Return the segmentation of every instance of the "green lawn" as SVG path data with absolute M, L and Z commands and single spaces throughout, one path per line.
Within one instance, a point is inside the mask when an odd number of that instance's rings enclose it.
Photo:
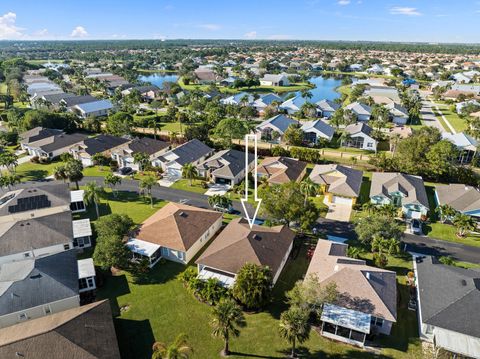
M 324 195 L 320 195 L 315 197 L 310 197 L 310 199 L 313 203 L 320 211 L 320 217 L 325 217 L 328 212 L 328 206 L 324 204 Z
M 114 314 L 118 340 L 123 358 L 150 358 L 152 343 L 156 340 L 169 343 L 180 333 L 186 333 L 194 351 L 193 358 L 218 358 L 222 345 L 221 340 L 211 337 L 211 307 L 198 302 L 175 278 L 185 267 L 179 264 L 168 262 L 156 266 L 142 284 L 134 284 L 130 275 L 124 273 L 113 277 L 108 275 L 102 288 L 98 288 L 98 298 L 110 298 Z M 306 255 L 306 247 L 302 246 L 301 250 L 297 257 L 288 261 L 274 289 L 273 301 L 264 312 L 253 314 L 246 314 L 247 325 L 241 332 L 240 337 L 231 339 L 232 358 L 256 357 L 261 358 L 285 358 L 290 346 L 278 335 L 278 320 L 280 313 L 286 309 L 284 293 L 291 288 L 295 282 L 303 277 L 308 266 Z M 403 286 L 405 272 L 410 269 L 408 260 L 398 260 L 391 262 L 391 268 L 399 271 L 400 291 L 401 303 L 398 316 L 399 323 L 395 324 L 391 338 L 381 338 L 381 343 L 387 346 L 381 353 L 390 358 L 420 358 L 417 334 L 415 314 L 406 310 Z M 323 338 L 313 330 L 309 340 L 300 346 L 303 358 L 335 358 L 339 359 L 356 358 L 375 358 L 384 357 Z M 119 307 L 128 308 L 120 313 Z
M 181 179 L 177 181 L 170 187 L 170 188 L 182 190 L 199 193 L 203 194 L 208 190 L 204 188 L 202 184 L 203 181 L 199 180 L 198 179 L 193 181 L 192 185 L 190 185 L 190 181 L 186 179 Z
M 29 162 L 23 163 L 17 166 L 16 171 L 17 175 L 21 177 L 20 178 L 22 182 L 26 181 L 39 180 L 52 175 L 55 167 L 62 165 L 62 161 L 53 161 L 53 162 L 42 164 Z
M 162 122 L 158 124 L 161 131 L 166 131 L 180 133 L 184 131 L 184 130 L 189 126 L 185 124 L 181 124 L 178 122 Z
M 465 131 L 467 128 L 467 124 L 465 120 L 459 117 L 457 113 L 450 110 L 449 106 L 441 104 L 437 105 L 447 120 L 455 130 L 455 131 L 460 132 Z
M 90 166 L 92 167 L 87 167 L 83 169 L 83 173 L 85 177 L 104 177 L 108 174 L 112 172 L 109 166 Z

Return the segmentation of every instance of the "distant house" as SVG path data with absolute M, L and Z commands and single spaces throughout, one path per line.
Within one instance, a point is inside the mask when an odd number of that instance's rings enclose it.
M 70 309 L 5 328 L 0 329 L 0 358 L 24 358 L 53 359 L 76 358 L 105 359 L 120 359 L 120 355 L 109 300 L 104 300 L 83 306 Z
M 214 153 L 214 150 L 197 139 L 194 139 L 170 150 L 157 158 L 153 161 L 153 165 L 162 168 L 168 175 L 180 178 L 182 175 L 182 169 L 185 164 L 190 163 L 194 165 L 198 165 Z
M 264 121 L 256 127 L 257 138 L 268 141 L 278 141 L 282 139 L 285 132 L 290 125 L 297 124 L 298 122 L 283 114 L 279 114 Z
M 436 201 L 439 206 L 447 205 L 464 214 L 474 217 L 476 219 L 480 219 L 480 192 L 478 188 L 461 184 L 450 184 L 446 185 L 437 185 L 435 188 L 435 197 Z
M 138 92 L 141 96 L 144 102 L 145 101 L 151 101 L 155 99 L 161 92 L 160 88 L 154 85 L 143 85 L 139 86 L 134 86 L 124 89 L 126 90 L 121 91 L 122 95 L 128 95 L 134 91 L 138 91 Z
M 137 231 L 131 236 L 126 245 L 132 252 L 134 258 L 147 258 L 151 266 L 154 266 L 160 258 L 187 264 L 216 233 L 221 228 L 223 215 L 219 212 L 176 203 L 170 202 L 142 223 Z
M 296 182 L 300 182 L 306 174 L 307 163 L 296 159 L 285 157 L 266 157 L 260 164 L 257 170 L 258 177 L 266 177 L 268 182 L 271 184 L 280 184 L 287 183 L 292 181 Z
M 62 93 L 52 93 L 54 94 L 45 93 L 35 96 L 32 100 L 32 104 L 34 108 L 52 107 L 56 109 L 60 108 L 63 100 L 70 97 L 76 97 L 75 94 L 60 92 Z
M 289 114 L 293 114 L 301 110 L 302 105 L 306 103 L 307 101 L 306 99 L 299 95 L 298 95 L 294 97 L 288 100 L 287 100 L 280 105 L 280 109 L 286 111 L 288 115 Z
M 220 102 L 225 105 L 242 105 L 244 100 L 245 99 L 247 100 L 246 101 L 245 105 L 249 105 L 253 104 L 254 100 L 254 99 L 253 95 L 244 92 L 236 94 L 221 100 Z
M 112 109 L 113 107 L 112 103 L 108 100 L 97 100 L 97 101 L 80 104 L 78 104 L 72 107 L 72 111 L 79 114 L 82 118 L 93 117 L 100 117 L 108 115 L 108 111 Z
M 405 125 L 409 119 L 409 115 L 408 110 L 399 104 L 397 103 L 390 103 L 385 106 L 389 111 L 393 123 L 397 125 Z
M 94 164 L 92 158 L 95 154 L 102 154 L 107 157 L 111 157 L 111 150 L 130 141 L 129 139 L 124 138 L 110 135 L 106 134 L 101 134 L 94 137 L 90 137 L 86 139 L 82 142 L 71 147 L 69 150 L 75 159 L 81 160 L 84 167 L 93 166 Z
M 461 164 L 470 163 L 477 154 L 478 141 L 469 135 L 463 132 L 453 134 L 446 132 L 442 132 L 442 138 L 449 141 L 456 146 L 460 153 L 457 161 Z
M 370 194 L 371 202 L 377 205 L 393 204 L 394 206 L 399 207 L 407 218 L 420 218 L 427 215 L 429 208 L 429 203 L 422 177 L 394 172 L 377 172 L 372 175 Z
M 321 140 L 331 141 L 335 132 L 334 128 L 329 125 L 320 119 L 315 120 L 303 122 L 301 128 L 304 133 L 304 138 L 305 142 L 313 144 L 317 144 Z
M 382 74 L 384 72 L 384 68 L 376 63 L 369 68 L 367 70 L 368 73 L 378 74 Z
M 194 71 L 194 74 L 196 78 L 196 82 L 199 84 L 209 84 L 214 83 L 222 79 L 219 79 L 221 78 L 217 76 L 213 70 L 206 68 L 199 68 Z
M 136 138 L 132 140 L 114 148 L 111 152 L 111 158 L 118 162 L 119 167 L 129 167 L 136 171 L 140 170 L 139 164 L 135 162 L 134 157 L 136 153 L 144 153 L 148 155 L 151 162 L 154 163 L 158 157 L 167 152 L 169 148 L 169 144 L 166 142 L 145 137 L 141 138 Z
M 386 335 L 390 335 L 392 326 L 397 321 L 397 284 L 395 272 L 367 265 L 364 260 L 354 259 L 347 256 L 348 245 L 325 240 L 319 240 L 308 268 L 306 278 L 317 279 L 322 286 L 334 283 L 340 295 L 335 303 L 325 303 L 321 317 L 321 334 L 325 337 L 362 347 L 364 346 L 367 335 L 380 333 Z
M 277 95 L 272 93 L 271 93 L 264 95 L 254 101 L 253 105 L 257 111 L 261 114 L 262 114 L 266 107 L 270 106 L 273 102 L 277 102 L 280 103 L 283 101 L 280 96 Z
M 46 131 L 40 130 L 37 136 L 30 136 L 27 144 L 26 140 L 22 140 L 22 148 L 27 151 L 29 155 L 52 159 L 59 157 L 62 153 L 67 153 L 71 147 L 84 141 L 88 136 L 80 133 L 66 134 L 61 131 L 52 130 Z
M 64 97 L 60 100 L 59 105 L 60 106 L 69 109 L 73 108 L 74 106 L 93 102 L 98 101 L 98 99 L 90 95 L 78 95 L 80 96 L 75 95 L 77 96 L 72 96 Z
M 0 264 L 0 285 L 2 289 L 0 293 L 0 329 L 19 323 L 80 306 L 77 259 L 75 251 L 67 251 L 56 254 L 35 258 L 27 258 L 22 260 Z
M 420 338 L 425 341 L 431 343 L 437 348 L 441 348 L 464 357 L 473 358 L 480 358 L 480 312 L 477 307 L 480 302 L 480 272 L 474 270 L 441 264 L 435 257 L 418 258 L 414 263 L 418 297 L 418 319 L 420 323 Z
M 365 104 L 358 102 L 353 102 L 345 107 L 345 110 L 349 110 L 353 112 L 356 116 L 358 121 L 365 122 L 370 120 L 372 111 L 371 107 Z
M 357 199 L 360 195 L 360 191 L 363 177 L 363 172 L 352 168 L 341 165 L 331 164 L 326 165 L 315 165 L 309 177 L 312 181 L 320 186 L 325 195 L 326 201 L 328 203 L 335 203 L 346 204 L 352 206 L 356 204 Z
M 345 127 L 344 131 L 348 133 L 350 137 L 345 143 L 342 143 L 342 146 L 344 146 L 361 149 L 372 151 L 376 151 L 377 146 L 377 142 L 371 135 L 373 131 L 371 127 L 370 127 L 364 123 L 355 123 L 357 124 L 352 124 Z
M 241 182 L 246 177 L 245 166 L 245 152 L 231 149 L 229 150 L 222 150 L 213 155 L 197 166 L 197 168 L 199 175 L 213 182 L 213 183 L 233 186 Z M 254 168 L 255 160 L 254 155 L 249 153 L 248 162 L 248 167 L 249 171 Z
M 323 117 L 328 118 L 332 117 L 335 111 L 341 107 L 340 104 L 330 100 L 325 99 L 316 103 L 317 107 L 317 112 L 320 117 Z
M 280 74 L 265 74 L 260 80 L 260 85 L 263 86 L 279 86 L 277 87 L 289 86 L 290 84 L 288 79 L 286 75 Z
M 205 280 L 212 278 L 216 278 L 225 286 L 230 287 L 234 284 L 236 275 L 241 268 L 247 263 L 268 267 L 272 271 L 273 283 L 275 284 L 290 254 L 293 244 L 295 233 L 286 226 L 278 226 L 270 227 L 255 225 L 251 228 L 246 220 L 238 218 L 231 221 L 219 235 L 214 240 L 204 252 L 197 260 L 198 270 L 198 278 Z
M 378 85 L 374 86 L 370 85 L 368 89 L 365 91 L 365 95 L 373 98 L 384 97 L 391 99 L 394 102 L 399 103 L 401 99 L 398 90 L 394 87 L 380 86 Z

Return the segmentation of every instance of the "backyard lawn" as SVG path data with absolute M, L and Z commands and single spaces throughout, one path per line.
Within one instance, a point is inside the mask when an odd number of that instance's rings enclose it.
M 170 343 L 180 333 L 186 333 L 194 351 L 193 358 L 217 358 L 222 347 L 222 341 L 211 336 L 211 307 L 196 300 L 175 277 L 186 268 L 179 264 L 168 262 L 156 266 L 142 283 L 134 283 L 130 275 L 124 273 L 113 277 L 108 274 L 104 286 L 98 290 L 98 298 L 110 298 L 113 310 L 118 339 L 123 358 L 150 358 L 152 344 L 155 340 Z M 306 255 L 307 246 L 302 246 L 296 258 L 289 260 L 274 290 L 273 301 L 264 312 L 253 314 L 246 314 L 247 327 L 242 330 L 239 338 L 233 338 L 231 342 L 232 358 L 256 357 L 261 358 L 285 358 L 290 346 L 278 335 L 278 321 L 280 313 L 286 309 L 284 293 L 292 287 L 295 281 L 302 278 L 308 266 Z M 414 338 L 417 332 L 415 313 L 407 311 L 403 287 L 401 283 L 400 294 L 401 301 L 398 317 L 399 323 L 394 326 L 392 337 L 380 340 L 387 346 L 380 355 L 367 352 L 323 338 L 312 330 L 309 341 L 299 346 L 303 358 L 334 358 L 338 359 L 357 358 L 420 358 L 418 339 Z M 392 269 L 399 270 L 399 280 L 404 282 L 404 274 L 411 268 L 408 259 L 396 259 L 391 262 Z
M 16 173 L 20 178 L 21 182 L 28 181 L 39 180 L 49 176 L 53 174 L 55 167 L 62 165 L 62 161 L 55 161 L 43 164 L 39 163 L 26 162 L 21 164 L 16 167 Z

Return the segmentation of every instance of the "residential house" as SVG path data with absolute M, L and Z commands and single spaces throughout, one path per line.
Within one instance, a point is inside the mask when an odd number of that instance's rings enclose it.
M 400 208 L 407 219 L 414 218 L 421 218 L 426 216 L 429 210 L 429 204 L 423 180 L 420 176 L 417 176 L 395 172 L 375 172 L 372 176 L 370 194 L 371 202 L 377 205 L 393 204 L 395 206 Z
M 165 153 L 153 161 L 153 165 L 162 168 L 164 172 L 173 177 L 181 178 L 182 174 L 182 169 L 185 164 L 190 163 L 196 166 L 203 162 L 207 158 L 213 154 L 214 150 L 197 139 L 193 139 Z
M 197 68 L 194 72 L 194 74 L 196 78 L 196 82 L 199 84 L 209 84 L 214 83 L 220 80 L 221 80 L 221 78 L 217 76 L 213 70 L 206 68 Z
M 480 271 L 441 264 L 436 258 L 430 257 L 419 258 L 414 262 L 418 299 L 418 316 L 421 340 L 434 344 L 435 349 L 442 348 L 453 353 L 453 357 L 457 357 L 480 358 L 480 312 L 477 307 L 480 302 Z
M 298 122 L 283 114 L 279 114 L 268 119 L 264 121 L 256 127 L 257 138 L 262 140 L 269 141 L 281 141 L 285 132 L 290 125 L 294 125 L 298 124 Z
M 316 103 L 318 116 L 326 118 L 331 118 L 335 112 L 335 111 L 341 107 L 340 104 L 337 103 L 333 101 L 326 99 L 322 99 L 324 100 L 319 101 Z
M 48 359 L 81 358 L 100 359 L 120 359 L 120 355 L 112 315 L 111 307 L 108 299 L 98 302 L 52 314 L 26 322 L 0 329 L 0 358 L 25 358 Z
M 242 218 L 238 218 L 231 221 L 209 246 L 197 260 L 198 270 L 198 278 L 205 280 L 212 278 L 216 278 L 225 286 L 230 287 L 234 284 L 236 275 L 241 268 L 247 263 L 268 267 L 271 271 L 274 285 L 275 284 L 290 254 L 293 244 L 295 233 L 285 225 L 270 227 L 255 225 L 250 228 L 248 221 Z
M 477 154 L 478 141 L 469 135 L 463 132 L 452 134 L 448 132 L 442 132 L 442 139 L 447 140 L 455 145 L 459 152 L 458 162 L 461 164 L 470 163 Z
M 129 167 L 136 171 L 140 170 L 139 164 L 135 162 L 134 156 L 138 153 L 146 153 L 153 165 L 157 158 L 167 152 L 169 148 L 169 144 L 166 142 L 145 137 L 141 138 L 136 138 L 112 149 L 111 151 L 111 157 L 118 163 L 119 167 Z
M 335 129 L 320 119 L 310 121 L 306 121 L 302 122 L 301 130 L 303 131 L 304 135 L 304 141 L 310 144 L 316 144 L 322 140 L 330 142 L 333 138 L 334 132 L 335 134 Z
M 69 152 L 69 149 L 74 145 L 82 142 L 89 136 L 79 133 L 67 134 L 62 131 L 47 137 L 46 133 L 38 134 L 41 139 L 34 141 L 30 141 L 27 145 L 26 141 L 22 144 L 22 148 L 26 150 L 29 155 L 50 159 L 54 159 L 60 156 L 61 154 Z
M 158 97 L 161 92 L 160 88 L 154 85 L 141 85 L 139 86 L 133 86 L 129 87 L 122 91 L 121 92 L 123 96 L 128 95 L 134 91 L 137 91 L 145 102 L 149 102 L 153 100 L 157 97 Z
M 0 264 L 0 329 L 25 321 L 42 317 L 80 306 L 78 271 L 76 255 L 75 251 L 65 251 L 59 253 L 37 258 L 26 258 L 22 260 Z
M 246 177 L 245 166 L 245 152 L 231 149 L 229 150 L 223 150 L 213 155 L 197 166 L 197 168 L 199 175 L 214 183 L 230 186 L 233 186 L 241 182 Z M 255 155 L 248 153 L 248 172 L 253 169 L 255 162 Z
M 279 86 L 277 87 L 289 86 L 290 84 L 289 80 L 288 80 L 287 76 L 286 76 L 282 74 L 265 74 L 260 80 L 260 85 L 263 86 Z
M 244 92 L 236 94 L 221 100 L 220 102 L 225 105 L 237 105 L 235 106 L 244 105 L 252 105 L 254 101 L 254 99 L 253 95 Z
M 368 73 L 378 74 L 382 74 L 384 72 L 384 68 L 380 65 L 378 64 L 374 64 L 369 68 L 367 70 Z
M 358 102 L 353 102 L 345 107 L 345 110 L 349 110 L 353 112 L 356 116 L 358 121 L 365 122 L 370 120 L 372 111 L 371 107 L 365 104 Z
M 106 134 L 99 134 L 99 135 L 92 137 L 87 138 L 83 141 L 71 147 L 69 151 L 73 156 L 76 159 L 80 160 L 85 168 L 94 165 L 92 157 L 96 154 L 101 154 L 107 157 L 111 157 L 111 153 L 113 149 L 117 147 L 125 144 L 130 141 L 129 139 Z
M 258 167 L 257 172 L 258 177 L 262 178 L 265 177 L 270 184 L 280 184 L 287 183 L 292 181 L 299 182 L 304 178 L 306 171 L 307 163 L 293 158 L 285 157 L 267 157 L 262 161 Z
M 93 102 L 98 101 L 98 99 L 90 95 L 81 95 L 77 96 L 72 96 L 64 97 L 60 100 L 59 105 L 61 107 L 71 110 L 74 106 Z
M 321 334 L 325 337 L 363 347 L 367 335 L 380 333 L 389 336 L 393 324 L 397 319 L 397 285 L 395 272 L 367 265 L 365 260 L 349 258 L 347 254 L 348 245 L 325 240 L 319 240 L 308 268 L 306 278 L 314 278 L 323 286 L 334 283 L 339 294 L 335 303 L 325 303 L 321 317 Z
M 447 185 L 437 185 L 435 188 L 435 195 L 436 203 L 440 206 L 447 205 L 459 212 L 471 216 L 476 219 L 480 219 L 480 192 L 478 188 L 462 184 L 449 184 Z
M 282 103 L 279 108 L 282 110 L 286 111 L 289 115 L 293 114 L 301 110 L 302 105 L 306 103 L 308 101 L 303 97 L 299 95 L 298 95 Z
M 393 122 L 397 125 L 405 125 L 409 119 L 409 115 L 408 110 L 399 104 L 395 102 L 393 103 L 387 104 L 385 107 L 388 109 Z
M 266 107 L 271 106 L 274 102 L 278 102 L 279 104 L 284 101 L 278 95 L 271 93 L 268 94 L 262 95 L 262 96 L 253 102 L 253 106 L 257 111 L 260 115 L 263 115 L 263 111 L 264 111 Z
M 30 144 L 38 141 L 47 139 L 63 133 L 63 131 L 58 129 L 53 129 L 40 127 L 36 127 L 20 134 L 19 137 L 21 149 L 30 153 L 29 148 Z
M 63 103 L 62 100 L 71 97 L 76 97 L 75 94 L 60 92 L 62 93 L 55 93 L 51 94 L 47 93 L 40 94 L 34 97 L 32 97 L 31 102 L 34 108 L 41 108 L 45 107 L 49 108 L 52 107 L 55 109 L 61 108 Z
M 113 107 L 112 103 L 108 100 L 97 100 L 97 101 L 80 104 L 78 104 L 72 107 L 72 111 L 78 114 L 83 118 L 108 116 L 108 111 L 112 109 Z
M 373 98 L 378 97 L 384 97 L 388 98 L 397 103 L 401 102 L 400 101 L 400 97 L 397 89 L 393 87 L 380 86 L 376 85 L 378 86 L 369 86 L 369 88 L 365 91 L 365 95 Z
M 349 139 L 341 144 L 343 146 L 361 149 L 372 151 L 376 151 L 378 142 L 371 136 L 373 131 L 373 129 L 364 123 L 355 123 L 357 124 L 352 124 L 345 127 L 344 131 L 349 134 Z
M 185 264 L 189 263 L 202 248 L 217 232 L 221 228 L 223 215 L 219 212 L 176 203 L 170 202 L 142 223 L 139 228 L 131 237 L 127 242 L 127 246 L 132 252 L 134 258 L 148 258 L 151 267 L 155 265 L 160 258 L 178 262 Z
M 334 164 L 329 164 L 325 165 L 315 165 L 309 177 L 312 181 L 320 186 L 323 193 L 324 193 L 327 204 L 335 203 L 346 204 L 351 206 L 355 205 L 360 194 L 361 187 L 363 176 L 363 172 L 346 166 Z

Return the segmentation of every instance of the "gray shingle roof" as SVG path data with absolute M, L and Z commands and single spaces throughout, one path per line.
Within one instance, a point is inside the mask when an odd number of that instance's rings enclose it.
M 90 95 L 84 95 L 80 96 L 70 97 L 63 99 L 64 104 L 65 102 L 66 107 L 70 107 L 81 104 L 90 102 L 97 101 L 98 99 Z
M 462 212 L 466 212 L 471 211 L 480 210 L 480 192 L 476 187 L 469 186 L 462 184 L 451 184 L 447 185 L 437 185 L 436 188 L 437 198 L 439 202 L 439 205 L 449 205 L 458 211 Z
M 328 185 L 328 192 L 342 196 L 351 197 L 358 197 L 360 194 L 360 190 L 363 177 L 363 172 L 346 166 L 331 164 L 325 165 L 315 165 L 315 166 L 310 174 L 310 179 L 317 184 L 324 184 Z M 339 172 L 344 176 L 333 175 L 329 175 L 333 172 Z
M 38 147 L 47 153 L 73 145 L 82 141 L 87 138 L 87 135 L 78 133 L 72 134 L 63 134 L 55 135 L 52 142 L 44 144 L 40 144 Z
M 28 144 L 34 142 L 63 133 L 63 131 L 58 129 L 53 129 L 40 127 L 36 127 L 32 129 L 25 132 L 21 133 L 19 137 L 21 138 L 21 143 Z
M 212 170 L 212 174 L 218 177 L 233 178 L 238 175 L 241 171 L 245 169 L 245 153 L 241 151 L 231 149 L 227 150 L 220 151 L 212 156 L 203 163 L 199 165 L 199 167 Z M 249 163 L 254 162 L 254 155 L 249 152 Z
M 354 135 L 358 133 L 363 133 L 369 136 L 373 130 L 373 129 L 366 124 L 361 122 L 353 124 L 352 124 L 345 127 L 345 132 L 350 133 L 348 134 Z
M 333 112 L 340 108 L 340 105 L 333 101 L 327 99 L 323 99 L 323 100 L 317 102 L 316 105 L 323 111 Z
M 172 153 L 173 153 L 179 157 L 174 161 L 182 165 L 197 161 L 201 158 L 205 156 L 214 150 L 202 142 L 196 139 L 192 140 L 187 142 L 181 145 L 170 151 Z
M 257 129 L 261 129 L 268 125 L 276 129 L 279 133 L 283 134 L 287 129 L 290 125 L 295 124 L 298 122 L 294 120 L 285 115 L 281 114 L 280 114 L 266 120 L 259 125 L 258 124 Z
M 101 134 L 92 138 L 88 138 L 83 141 L 84 146 L 84 151 L 90 155 L 94 155 L 96 153 L 100 153 L 121 145 L 129 141 L 128 139 L 120 137 L 110 135 L 106 134 Z

